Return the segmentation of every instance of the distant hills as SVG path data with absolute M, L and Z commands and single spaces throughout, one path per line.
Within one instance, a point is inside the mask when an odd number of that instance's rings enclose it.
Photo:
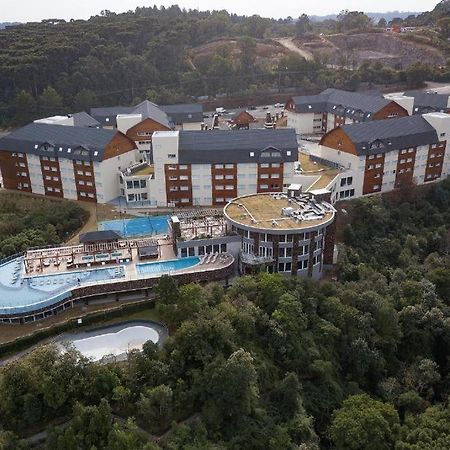
M 5 27 L 12 25 L 16 25 L 20 23 L 18 22 L 7 22 L 1 23 L 0 21 L 0 29 L 2 29 L 7 28 Z
M 388 22 L 395 18 L 400 18 L 404 19 L 411 15 L 416 16 L 420 14 L 419 12 L 409 12 L 392 11 L 388 12 L 376 12 L 378 13 L 373 12 L 365 13 L 375 21 L 377 21 L 382 18 L 385 18 Z M 309 16 L 312 21 L 337 20 L 337 14 L 330 14 L 332 15 L 319 16 L 315 15 Z

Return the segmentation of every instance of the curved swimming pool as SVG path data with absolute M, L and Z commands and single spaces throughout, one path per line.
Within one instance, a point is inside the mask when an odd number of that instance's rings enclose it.
M 107 281 L 126 277 L 123 265 L 107 268 L 55 273 L 27 278 L 24 279 L 23 258 L 18 258 L 0 266 L 0 314 L 12 314 L 25 313 L 49 306 L 70 297 L 72 289 L 78 286 L 82 286 L 88 283 Z

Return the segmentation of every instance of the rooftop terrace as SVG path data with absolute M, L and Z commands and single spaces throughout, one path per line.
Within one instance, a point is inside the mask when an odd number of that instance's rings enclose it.
M 292 229 L 304 229 L 324 224 L 329 221 L 334 217 L 335 211 L 333 207 L 325 202 L 318 202 L 309 194 L 302 194 L 298 197 L 290 198 L 285 194 L 281 193 L 272 193 L 268 194 L 254 194 L 237 198 L 230 202 L 225 208 L 225 214 L 231 220 L 243 225 L 258 228 L 263 228 L 275 230 Z

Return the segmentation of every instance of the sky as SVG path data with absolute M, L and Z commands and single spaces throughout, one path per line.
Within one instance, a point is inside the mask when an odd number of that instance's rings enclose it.
M 347 0 L 333 1 L 329 0 L 315 1 L 284 0 L 284 3 L 271 0 L 173 0 L 72 0 L 0 0 L 0 22 L 18 22 L 37 21 L 48 18 L 71 19 L 87 19 L 105 9 L 116 12 L 123 12 L 134 9 L 138 6 L 167 5 L 177 4 L 181 7 L 204 10 L 219 9 L 225 9 L 231 12 L 248 15 L 257 14 L 266 17 L 273 17 L 277 18 L 290 16 L 297 17 L 303 13 L 311 15 L 323 15 L 337 13 L 343 9 L 355 10 L 367 12 L 385 12 L 395 10 L 420 12 L 433 9 L 439 0 L 376 0 Z

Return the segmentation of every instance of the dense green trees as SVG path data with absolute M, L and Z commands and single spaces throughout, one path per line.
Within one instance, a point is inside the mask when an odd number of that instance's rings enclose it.
M 376 450 L 391 449 L 395 440 L 395 436 L 399 423 L 398 414 L 393 406 L 373 399 L 366 394 L 349 396 L 343 403 L 343 406 L 333 414 L 330 430 L 331 437 L 336 449 L 359 449 Z
M 355 11 L 343 11 L 336 20 L 313 24 L 304 13 L 295 21 L 291 18 L 276 20 L 255 16 L 239 16 L 223 11 L 202 12 L 194 10 L 187 11 L 176 6 L 166 8 L 154 6 L 121 14 L 105 13 L 85 21 L 47 21 L 24 24 L 0 31 L 0 126 L 20 125 L 37 117 L 74 112 L 101 105 L 135 104 L 150 92 L 149 98 L 162 104 L 189 101 L 198 96 L 222 94 L 243 96 L 257 92 L 266 93 L 275 88 L 298 88 L 308 92 L 321 90 L 331 86 L 352 89 L 358 87 L 358 80 L 365 80 L 365 71 L 349 71 L 344 69 L 328 68 L 326 64 L 306 62 L 294 53 L 289 57 L 291 64 L 281 61 L 277 68 L 278 56 L 265 54 L 264 45 L 268 39 L 284 36 L 302 37 L 311 33 L 364 30 L 373 25 L 365 14 Z M 221 38 L 238 42 L 234 50 L 225 55 L 218 47 L 211 55 L 196 51 L 197 47 Z M 382 68 L 370 82 L 391 83 L 405 80 L 406 73 Z M 448 79 L 448 70 L 431 68 L 427 71 L 433 79 Z M 409 75 L 409 80 L 421 80 L 417 70 Z M 446 33 L 446 20 L 439 22 L 442 36 Z M 441 15 L 437 15 L 428 21 L 435 26 Z M 289 72 L 285 77 L 279 72 Z
M 61 201 L 57 203 L 59 207 L 55 208 L 55 202 L 48 199 L 39 199 L 17 194 L 8 193 L 0 195 L 0 258 L 8 256 L 25 250 L 30 247 L 57 244 L 63 241 L 74 232 L 81 227 L 88 217 L 88 212 L 74 203 L 67 201 Z
M 345 203 L 339 219 L 344 228 L 337 282 L 290 278 L 265 273 L 237 279 L 231 287 L 187 285 L 178 287 L 170 277 L 162 277 L 156 290 L 158 312 L 170 325 L 170 337 L 162 349 L 148 342 L 142 352 L 133 352 L 127 363 L 93 364 L 72 351 L 61 356 L 53 347 L 44 347 L 0 369 L 0 442 L 6 448 L 22 448 L 19 436 L 48 427 L 55 419 L 66 424 L 51 428 L 44 449 L 92 448 L 105 449 L 264 449 L 333 448 L 418 450 L 448 448 L 450 423 L 448 404 L 449 386 L 450 310 L 447 285 L 450 274 L 448 235 L 449 225 L 450 181 L 429 186 Z M 156 436 L 163 436 L 155 445 Z

